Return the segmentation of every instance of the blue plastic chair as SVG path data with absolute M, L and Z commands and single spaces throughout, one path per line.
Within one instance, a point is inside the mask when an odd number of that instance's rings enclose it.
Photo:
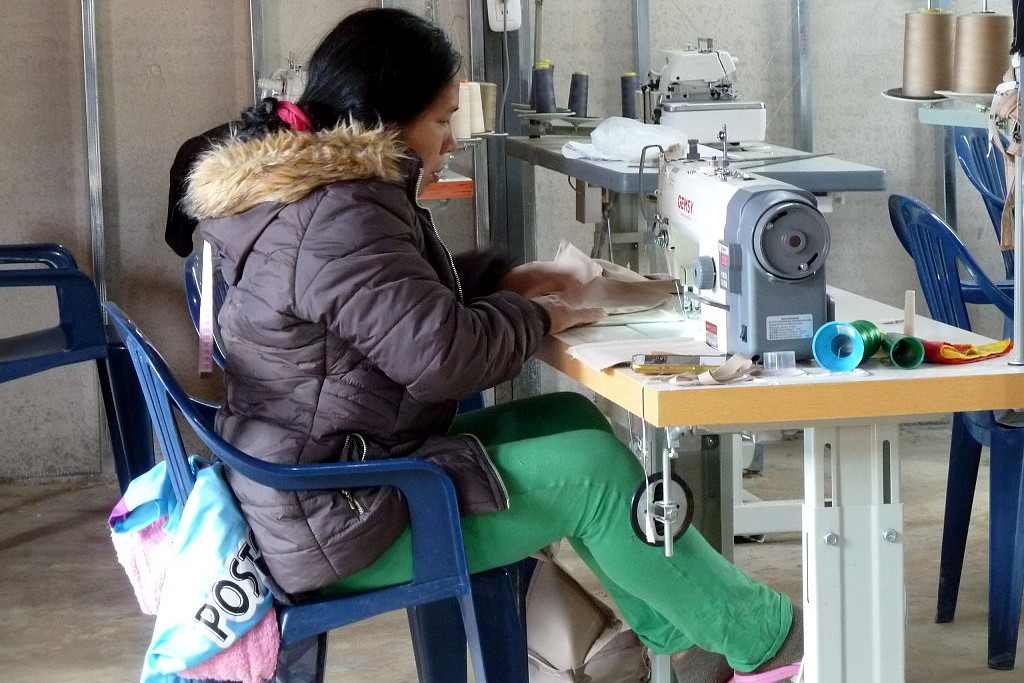
M 474 606 L 473 589 L 466 563 L 454 489 L 449 477 L 437 466 L 417 458 L 398 458 L 375 461 L 289 466 L 271 464 L 245 454 L 222 439 L 213 429 L 216 406 L 195 400 L 185 393 L 157 351 L 125 314 L 112 302 L 103 305 L 132 359 L 161 448 L 171 474 L 176 496 L 183 502 L 194 483 L 176 416 L 180 415 L 212 454 L 238 473 L 261 484 L 283 490 L 337 489 L 387 485 L 399 488 L 407 500 L 413 540 L 414 579 L 410 583 L 340 598 L 315 599 L 299 604 L 278 604 L 283 657 L 291 650 L 308 649 L 311 637 L 316 639 L 313 682 L 323 681 L 327 631 L 402 607 L 408 610 L 410 623 L 432 622 L 433 616 L 457 603 L 462 629 L 472 657 L 475 680 L 527 682 L 525 637 L 516 610 L 478 616 Z M 465 645 L 454 652 L 435 652 L 430 649 L 461 635 L 457 630 L 442 633 L 428 633 L 413 641 L 421 681 L 452 682 L 466 679 Z M 474 580 L 506 595 L 512 595 L 509 579 L 503 568 L 474 575 Z
M 952 621 L 955 612 L 982 447 L 990 447 L 991 465 L 989 553 L 989 626 L 988 665 L 996 670 L 1014 668 L 1024 585 L 1024 430 L 1007 427 L 997 422 L 992 411 L 954 413 L 953 418 L 936 617 L 937 623 Z M 910 197 L 892 195 L 889 199 L 890 218 L 895 232 L 912 257 L 932 319 L 970 331 L 971 325 L 962 290 L 958 265 L 962 265 L 991 304 L 1012 319 L 1013 301 L 986 276 L 953 230 L 927 206 Z
M 1000 151 L 989 143 L 988 130 L 971 127 L 956 127 L 953 132 L 955 152 L 962 169 L 969 180 L 980 194 L 992 225 L 997 243 L 1001 240 L 1001 222 L 1006 193 L 1004 160 Z M 1004 271 L 1003 278 L 993 281 L 1007 296 L 1013 297 L 1013 250 L 1000 250 Z M 987 298 L 971 281 L 965 281 L 963 289 L 966 302 L 974 304 L 987 304 Z M 1003 332 L 1005 337 L 1013 336 L 1011 319 L 1006 317 Z
M 954 132 L 954 145 L 958 160 L 967 178 L 980 193 L 994 229 L 997 241 L 1001 238 L 1001 223 L 1006 195 L 1006 184 L 1004 160 L 1000 151 L 990 144 L 987 129 L 967 127 L 955 127 Z M 1013 279 L 1013 251 L 1002 251 L 1005 279 Z
M 141 410 L 141 397 L 133 370 L 119 342 L 109 340 L 94 283 L 78 266 L 70 252 L 57 243 L 0 245 L 0 266 L 21 266 L 0 269 L 0 287 L 19 288 L 49 288 L 55 290 L 58 320 L 56 325 L 17 335 L 0 338 L 0 384 L 65 365 L 88 361 L 96 362 L 118 480 L 123 492 L 131 480 L 153 466 L 152 434 Z

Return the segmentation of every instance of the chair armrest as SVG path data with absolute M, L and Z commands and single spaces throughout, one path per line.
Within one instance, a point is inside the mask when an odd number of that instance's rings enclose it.
M 0 287 L 54 287 L 57 291 L 58 309 L 61 327 L 67 336 L 70 348 L 80 348 L 91 346 L 106 345 L 107 337 L 104 328 L 98 296 L 94 283 L 85 273 L 76 269 L 55 268 L 53 269 L 28 269 L 0 270 Z
M 198 418 L 208 429 L 213 430 L 215 427 L 215 421 L 216 415 L 220 407 L 219 404 L 195 398 L 190 396 L 189 398 Z
M 207 433 L 203 439 L 217 457 L 228 467 L 245 477 L 263 485 L 280 490 L 330 490 L 385 486 L 395 487 L 401 491 L 408 507 L 409 522 L 412 533 L 413 571 L 416 581 L 430 581 L 449 576 L 447 567 L 466 567 L 457 499 L 453 483 L 445 471 L 433 463 L 417 458 L 399 458 L 370 461 L 285 466 L 268 463 L 243 453 L 218 437 L 212 443 Z
M 78 269 L 77 262 L 68 250 L 60 244 L 52 243 L 36 243 L 34 244 L 6 244 L 0 245 L 0 264 L 42 263 L 52 268 Z

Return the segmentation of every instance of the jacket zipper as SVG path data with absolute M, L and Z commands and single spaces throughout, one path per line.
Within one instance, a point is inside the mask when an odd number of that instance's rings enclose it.
M 362 516 L 365 512 L 365 508 L 362 505 L 351 493 L 348 489 L 339 489 L 345 497 L 350 508 L 357 513 L 358 516 Z M 356 433 L 356 438 L 359 439 L 362 447 L 362 454 L 359 460 L 365 461 L 367 453 L 367 448 L 364 437 Z M 346 435 L 342 448 L 342 453 L 346 453 L 353 435 L 350 433 Z
M 360 502 L 353 496 L 349 490 L 345 489 L 341 489 L 341 493 L 345 496 L 351 509 L 356 512 L 358 516 L 362 516 L 365 512 L 365 510 Z
M 503 509 L 506 510 L 510 508 L 510 497 L 504 481 L 490 457 L 486 449 L 478 437 L 472 434 L 462 434 L 472 439 L 477 443 L 484 458 L 489 466 L 494 478 L 498 483 L 502 497 Z
M 455 280 L 457 290 L 458 302 L 465 304 L 464 296 L 460 277 L 454 263 L 454 260 L 449 250 L 440 236 L 432 217 L 430 210 L 419 202 L 419 197 L 422 180 L 424 175 L 424 171 L 421 167 L 418 172 L 414 196 L 415 205 L 426 212 L 430 226 L 438 242 L 442 247 L 447 257 L 450 268 Z

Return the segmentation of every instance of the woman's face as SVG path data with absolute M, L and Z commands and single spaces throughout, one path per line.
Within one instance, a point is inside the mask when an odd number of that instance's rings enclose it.
M 450 124 L 452 114 L 458 109 L 459 99 L 459 82 L 453 78 L 441 91 L 432 103 L 412 121 L 402 127 L 399 138 L 419 156 L 423 164 L 424 180 L 428 183 L 437 181 L 444 165 L 447 155 L 455 150 L 456 145 Z

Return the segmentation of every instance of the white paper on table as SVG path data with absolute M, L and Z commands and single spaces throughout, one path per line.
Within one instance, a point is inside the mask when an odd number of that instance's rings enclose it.
M 700 326 L 693 321 L 682 323 L 655 323 L 605 327 L 585 326 L 575 328 L 559 333 L 556 337 L 568 345 L 567 353 L 589 367 L 600 370 L 630 362 L 635 354 L 659 353 L 713 356 L 721 354 L 706 344 L 699 332 Z
M 708 346 L 704 341 L 691 338 L 672 338 L 668 339 L 635 339 L 620 341 L 608 341 L 588 343 L 572 346 L 568 349 L 567 353 L 589 367 L 602 370 L 622 364 L 629 363 L 634 355 L 655 353 L 711 356 L 720 355 L 717 351 Z

